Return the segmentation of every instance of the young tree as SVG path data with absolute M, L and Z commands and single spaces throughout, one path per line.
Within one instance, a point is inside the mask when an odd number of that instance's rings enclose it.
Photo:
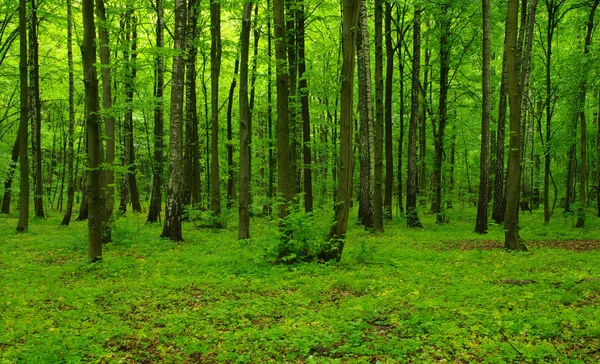
M 352 188 L 354 160 L 354 155 L 352 146 L 353 130 L 353 105 L 355 49 L 358 20 L 361 0 L 343 0 L 342 7 L 342 60 L 340 102 L 340 150 L 339 179 L 337 187 L 334 220 L 327 238 L 327 247 L 319 254 L 318 259 L 323 261 L 340 260 L 342 255 L 347 227 L 352 194 Z
M 182 241 L 181 215 L 183 211 L 182 206 L 182 169 L 183 165 L 182 161 L 183 157 L 182 142 L 183 134 L 182 127 L 185 62 L 183 53 L 185 49 L 186 31 L 186 0 L 175 0 L 175 24 L 174 47 L 177 52 L 173 60 L 171 99 L 170 132 L 170 154 L 169 177 L 165 218 L 165 222 L 161 237 L 170 239 L 176 242 Z
M 20 0 L 19 5 L 19 23 L 20 55 L 19 59 L 20 83 L 20 115 L 19 138 L 20 179 L 19 218 L 16 229 L 19 232 L 27 232 L 29 219 L 29 166 L 27 140 L 28 140 L 28 90 L 27 75 L 28 71 L 27 62 L 27 29 L 26 0 Z
M 156 68 L 156 78 L 154 92 L 155 101 L 154 114 L 154 150 L 152 192 L 147 221 L 149 223 L 153 223 L 160 220 L 160 214 L 162 207 L 162 185 L 163 163 L 163 150 L 164 144 L 163 140 L 164 134 L 164 103 L 163 99 L 164 91 L 164 76 L 165 60 L 163 52 L 164 44 L 164 30 L 165 26 L 164 19 L 163 0 L 156 0 L 156 13 L 157 17 L 156 30 L 156 46 L 159 50 L 155 60 Z
M 219 155 L 218 139 L 219 123 L 219 79 L 222 47 L 221 42 L 220 15 L 221 17 L 220 2 L 217 0 L 211 0 L 210 4 L 211 22 L 211 108 L 212 116 L 211 145 L 211 210 L 218 217 L 221 213 L 220 190 Z
M 420 31 L 421 23 L 420 21 L 422 9 L 417 6 L 414 11 L 413 26 L 413 50 L 412 73 L 411 100 L 411 112 L 409 128 L 408 151 L 408 156 L 406 204 L 407 223 L 408 227 L 422 227 L 418 215 L 416 207 L 417 201 L 417 165 L 416 161 L 417 151 L 416 141 L 417 137 L 417 127 L 419 115 L 419 91 L 420 59 Z
M 489 0 L 482 0 L 483 46 L 482 54 L 483 60 L 482 85 L 482 123 L 480 161 L 480 180 L 478 205 L 475 232 L 482 234 L 487 233 L 488 227 L 488 206 L 489 192 L 488 188 L 489 180 L 488 172 L 489 154 L 489 135 L 491 107 L 491 88 L 490 84 L 491 72 L 490 30 L 490 4 Z
M 74 159 L 74 137 L 75 117 L 74 96 L 75 92 L 74 85 L 74 68 L 73 61 L 72 38 L 72 0 L 67 0 L 67 50 L 69 74 L 69 121 L 67 157 L 68 172 L 67 179 L 68 188 L 67 189 L 67 207 L 62 221 L 60 226 L 69 226 L 71 218 L 74 200 L 74 173 L 73 169 Z
M 89 204 L 88 231 L 88 257 L 91 262 L 102 260 L 102 221 L 103 197 L 100 190 L 101 182 L 101 129 L 98 114 L 100 110 L 99 101 L 97 72 L 95 67 L 96 59 L 96 42 L 94 12 L 94 0 L 82 0 L 82 14 L 84 31 L 82 47 L 82 53 L 85 89 L 86 120 L 88 137 L 87 160 L 88 175 L 87 182 L 87 192 Z
M 248 77 L 249 41 L 251 22 L 252 2 L 248 2 L 244 6 L 242 21 L 241 46 L 241 61 L 239 97 L 240 117 L 239 131 L 240 137 L 240 161 L 239 184 L 239 199 L 238 204 L 239 218 L 238 239 L 250 239 L 250 213 L 249 209 L 250 189 L 250 161 L 249 132 L 250 110 L 248 104 Z

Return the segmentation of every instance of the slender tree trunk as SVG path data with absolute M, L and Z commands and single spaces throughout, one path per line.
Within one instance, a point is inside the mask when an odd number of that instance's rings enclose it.
M 32 165 L 34 181 L 34 196 L 35 218 L 45 218 L 43 203 L 44 201 L 42 166 L 41 131 L 41 105 L 39 93 L 39 70 L 37 26 L 38 26 L 37 13 L 37 0 L 30 0 L 31 6 L 31 15 L 29 21 L 29 52 L 30 62 L 29 66 L 30 72 L 29 74 L 30 82 L 29 102 L 32 134 Z
M 354 156 L 352 147 L 353 129 L 353 105 L 355 49 L 358 18 L 361 0 L 343 0 L 342 23 L 342 49 L 343 57 L 341 77 L 341 87 L 340 98 L 341 102 L 340 127 L 341 134 L 340 143 L 340 172 L 336 195 L 336 201 L 333 224 L 326 240 L 329 246 L 319 254 L 318 259 L 325 261 L 334 260 L 339 261 L 342 255 L 348 222 L 348 218 L 352 196 L 352 189 Z
M 399 103 L 400 101 L 399 124 L 398 157 L 397 175 L 398 183 L 398 202 L 399 212 L 402 217 L 404 214 L 404 203 L 403 192 L 404 190 L 402 172 L 404 144 L 405 124 L 404 120 L 405 112 L 405 93 L 404 78 L 405 74 L 404 69 L 404 58 L 402 50 L 404 41 L 404 23 L 406 12 L 406 5 L 403 8 L 402 16 L 398 15 L 396 26 L 398 59 L 400 78 Z
M 488 227 L 488 203 L 489 195 L 488 188 L 489 178 L 488 174 L 489 152 L 489 139 L 491 111 L 491 88 L 490 84 L 491 72 L 490 31 L 490 0 L 482 0 L 483 38 L 483 49 L 482 53 L 483 61 L 482 84 L 482 125 L 481 140 L 480 163 L 480 173 L 479 196 L 475 232 L 482 234 L 487 233 Z
M 292 177 L 292 181 L 294 188 L 293 193 L 300 193 L 300 170 L 298 167 L 298 156 L 299 152 L 298 139 L 298 131 L 299 109 L 297 86 L 298 74 L 298 69 L 296 33 L 296 28 L 295 23 L 297 15 L 296 0 L 284 0 L 286 27 L 286 37 L 287 55 L 288 63 L 287 67 L 289 76 L 288 84 L 289 90 L 289 111 L 290 157 L 290 161 Z
M 29 178 L 28 141 L 28 108 L 29 110 L 28 99 L 29 99 L 27 78 L 28 74 L 27 41 L 27 29 L 26 0 L 19 0 L 19 23 L 20 55 L 19 59 L 20 83 L 20 110 L 19 143 L 20 177 L 19 218 L 16 229 L 19 232 L 27 232 L 29 219 Z
M 67 164 L 68 168 L 67 181 L 67 207 L 62 221 L 60 226 L 69 226 L 72 214 L 74 199 L 74 173 L 73 169 L 74 155 L 74 129 L 75 125 L 74 88 L 74 68 L 73 61 L 72 38 L 72 0 L 67 0 L 67 19 L 68 27 L 67 31 L 68 35 L 67 42 L 69 77 L 69 128 L 68 133 Z
M 156 13 L 157 17 L 156 32 L 156 45 L 159 50 L 156 59 L 156 86 L 154 91 L 154 95 L 156 102 L 154 109 L 154 162 L 153 174 L 152 193 L 147 222 L 152 223 L 160 221 L 160 215 L 162 207 L 162 189 L 163 159 L 164 113 L 164 105 L 163 101 L 164 89 L 164 75 L 165 61 L 163 52 L 164 44 L 164 30 L 165 26 L 164 19 L 163 0 L 156 0 Z
M 220 2 L 216 0 L 211 0 L 210 6 L 211 18 L 211 103 L 212 111 L 211 150 L 211 210 L 218 217 L 221 213 L 221 207 L 219 161 L 219 143 L 218 139 L 219 125 L 219 79 L 222 47 L 221 44 L 221 30 L 220 19 L 221 15 Z
M 600 96 L 599 94 L 598 114 L 596 122 L 597 124 L 597 177 L 596 175 L 597 181 L 596 189 L 597 201 L 597 216 L 600 217 Z
M 507 109 L 507 67 L 506 53 L 505 51 L 503 56 L 502 77 L 499 94 L 500 102 L 499 100 L 497 135 L 496 149 L 495 151 L 494 186 L 492 218 L 496 224 L 503 223 L 505 218 L 506 200 L 504 178 L 505 142 L 506 113 Z M 505 39 L 505 49 L 506 47 L 506 37 Z
M 360 114 L 359 135 L 360 173 L 359 196 L 359 209 L 358 216 L 361 223 L 367 228 L 374 228 L 374 153 L 374 126 L 372 101 L 370 55 L 369 46 L 369 39 L 367 17 L 366 0 L 361 0 L 357 38 L 358 97 L 358 107 Z
M 107 242 L 111 240 L 111 221 L 114 208 L 114 184 L 115 134 L 114 129 L 115 119 L 112 110 L 113 97 L 112 94 L 112 81 L 111 68 L 108 25 L 106 23 L 106 13 L 104 0 L 96 0 L 96 14 L 99 22 L 98 33 L 100 40 L 100 59 L 102 66 L 102 103 L 106 143 L 106 165 L 108 166 L 104 172 L 105 183 L 103 187 L 103 191 L 105 196 L 105 203 L 102 220 L 103 226 L 103 241 Z
M 505 248 L 512 250 L 524 250 L 526 249 L 520 241 L 518 231 L 518 218 L 521 169 L 520 165 L 521 155 L 521 137 L 520 133 L 521 113 L 521 91 L 519 85 L 519 76 L 517 58 L 517 36 L 518 0 L 509 0 L 506 27 L 505 51 L 507 80 L 507 87 L 510 109 L 510 117 L 509 121 L 510 127 L 508 171 L 507 190 L 506 212 L 504 224 L 505 236 Z
M 233 203 L 236 199 L 235 192 L 235 178 L 233 154 L 233 134 L 232 117 L 234 93 L 237 82 L 237 78 L 238 76 L 240 63 L 239 58 L 236 58 L 234 69 L 234 74 L 229 91 L 227 114 L 227 138 L 228 142 L 226 147 L 227 151 L 228 180 L 227 183 L 227 208 L 229 209 L 233 207 Z
M 411 96 L 411 113 L 409 129 L 408 151 L 407 187 L 406 198 L 406 205 L 407 223 L 408 227 L 422 227 L 418 215 L 416 207 L 417 203 L 417 148 L 416 144 L 417 134 L 417 127 L 419 120 L 419 86 L 420 64 L 420 31 L 421 23 L 420 21 L 422 9 L 415 7 L 413 22 L 413 58 Z
M 587 202 L 586 198 L 587 194 L 586 188 L 587 184 L 587 128 L 584 108 L 587 88 L 587 68 L 588 60 L 584 57 L 584 65 L 582 79 L 579 86 L 579 93 L 577 103 L 577 113 L 576 118 L 579 117 L 580 121 L 580 144 L 581 154 L 580 183 L 578 217 L 575 227 L 584 228 L 586 217 L 585 211 Z M 591 38 L 594 25 L 594 16 L 600 0 L 595 0 L 590 10 L 587 25 L 587 31 L 584 43 L 584 56 L 588 56 L 591 43 Z
M 383 223 L 383 129 L 384 119 L 383 88 L 383 36 L 382 32 L 383 22 L 383 0 L 376 0 L 375 3 L 375 112 L 375 129 L 374 152 L 374 226 L 375 231 L 381 232 L 384 230 Z
M 545 89 L 546 93 L 545 97 L 546 117 L 546 133 L 544 149 L 544 189 L 543 193 L 544 207 L 544 223 L 547 224 L 550 222 L 551 214 L 549 199 L 550 181 L 551 155 L 551 123 L 553 111 L 552 102 L 552 85 L 551 81 L 552 59 L 552 46 L 554 31 L 557 25 L 556 14 L 558 8 L 553 0 L 545 2 L 548 11 L 546 38 L 546 49 L 545 56 L 546 60 L 545 69 Z
M 239 217 L 238 239 L 250 239 L 250 213 L 249 209 L 250 187 L 250 160 L 249 137 L 249 130 L 250 112 L 248 104 L 248 79 L 249 39 L 251 23 L 252 2 L 248 2 L 244 6 L 242 21 L 241 50 L 240 91 L 239 89 L 240 124 L 239 128 L 240 138 L 240 161 L 239 184 L 239 201 L 238 205 Z
M 96 60 L 96 43 L 94 13 L 94 0 L 82 0 L 82 6 L 84 33 L 82 47 L 82 53 L 86 102 L 86 119 L 88 139 L 87 180 L 87 193 L 89 204 L 88 233 L 88 260 L 93 261 L 98 261 L 102 259 L 102 212 L 104 200 L 101 190 L 101 165 L 102 161 L 101 150 L 101 127 L 99 115 L 100 108 L 99 101 L 98 80 L 95 66 Z
M 87 174 L 84 170 L 80 179 L 80 187 L 82 194 L 81 202 L 80 205 L 79 214 L 76 221 L 84 221 L 88 219 L 89 212 L 88 195 L 86 191 L 87 187 L 87 181 L 88 179 Z M 84 148 L 87 156 L 88 144 L 88 133 L 87 131 L 88 127 L 87 122 L 84 122 L 83 138 L 84 140 Z
M 305 212 L 311 212 L 313 209 L 313 196 L 312 173 L 310 123 L 309 99 L 308 82 L 305 74 L 306 70 L 305 31 L 305 9 L 303 0 L 298 0 L 297 32 L 298 62 L 299 94 L 301 105 L 301 112 L 303 123 L 303 158 L 304 168 L 303 172 L 304 198 L 304 204 Z
M 9 214 L 12 194 L 12 181 L 15 169 L 16 169 L 17 163 L 19 156 L 19 151 L 20 131 L 18 131 L 14 145 L 11 154 L 11 160 L 9 168 L 9 172 L 4 184 L 4 192 L 3 196 L 2 209 L 0 212 L 1 213 Z
M 171 100 L 170 131 L 170 160 L 165 222 L 161 236 L 176 242 L 183 241 L 181 224 L 182 206 L 182 169 L 183 149 L 182 145 L 183 133 L 182 129 L 185 65 L 184 55 L 186 35 L 186 0 L 175 0 L 175 26 L 174 47 L 177 52 L 173 60 Z
M 392 108 L 393 104 L 392 99 L 393 92 L 394 56 L 394 51 L 392 43 L 392 32 L 391 28 L 392 16 L 392 5 L 389 1 L 385 1 L 385 30 L 386 65 L 385 86 L 385 113 L 384 117 L 385 123 L 385 186 L 383 206 L 384 219 L 391 220 L 393 215 L 392 210 L 393 181 L 394 173 L 393 162 L 394 164 L 393 155 Z
M 199 187 L 200 183 L 199 164 L 199 145 L 198 124 L 197 105 L 196 82 L 196 70 L 197 48 L 196 42 L 199 12 L 197 0 L 189 0 L 188 4 L 186 44 L 186 76 L 185 95 L 186 99 L 185 122 L 185 141 L 183 192 L 183 204 L 193 206 L 199 202 Z
M 274 145 L 273 141 L 272 112 L 272 53 L 271 19 L 271 17 L 268 17 L 267 26 L 267 55 L 268 59 L 267 72 L 267 109 L 268 143 L 269 147 L 268 154 L 268 180 L 267 195 L 268 199 L 263 208 L 264 213 L 270 215 L 272 212 L 272 207 L 274 195 L 274 184 L 275 164 L 275 160 L 273 151 Z M 268 11 L 271 12 L 271 2 L 268 0 Z
M 448 80 L 449 74 L 451 46 L 448 39 L 450 32 L 450 19 L 448 19 L 448 4 L 442 4 L 440 23 L 440 85 L 438 123 L 437 131 L 434 123 L 435 153 L 433 173 L 433 188 L 435 196 L 431 211 L 436 214 L 436 224 L 442 224 L 446 223 L 446 218 L 443 211 L 442 200 L 442 164 L 444 152 L 444 145 L 445 131 L 447 119 L 447 110 Z

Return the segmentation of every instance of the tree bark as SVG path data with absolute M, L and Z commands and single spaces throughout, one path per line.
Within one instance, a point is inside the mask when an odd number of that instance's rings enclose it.
M 376 0 L 375 3 L 375 117 L 374 164 L 374 230 L 382 233 L 384 229 L 383 222 L 383 129 L 384 119 L 383 88 L 383 36 L 382 32 L 383 22 L 383 0 Z
M 233 207 L 233 203 L 236 199 L 235 192 L 235 178 L 233 154 L 233 134 L 232 117 L 234 93 L 237 82 L 240 62 L 237 57 L 234 66 L 234 75 L 230 87 L 229 92 L 227 112 L 227 140 L 228 142 L 226 146 L 227 154 L 228 177 L 227 186 L 227 208 L 229 209 Z
M 508 170 L 506 212 L 504 224 L 505 236 L 505 248 L 512 250 L 524 250 L 526 249 L 520 241 L 518 231 L 518 218 L 520 187 L 521 167 L 520 168 L 521 152 L 521 134 L 520 130 L 521 116 L 521 91 L 519 85 L 519 75 L 517 57 L 517 36 L 518 0 L 509 0 L 506 26 L 505 55 L 506 59 L 507 85 L 508 96 L 510 108 L 510 114 L 509 123 L 510 127 L 509 150 Z
M 489 140 L 491 112 L 491 89 L 490 80 L 491 76 L 490 27 L 490 4 L 489 0 L 482 0 L 483 42 L 483 48 L 482 53 L 483 61 L 482 84 L 482 122 L 480 160 L 480 172 L 479 195 L 475 232 L 482 234 L 487 233 L 488 227 L 488 205 L 489 195 L 488 188 L 489 178 L 488 174 L 489 152 Z
M 419 120 L 419 86 L 420 64 L 420 31 L 421 23 L 420 21 L 422 9 L 415 7 L 413 22 L 413 49 L 411 99 L 411 114 L 409 127 L 408 148 L 408 156 L 406 204 L 407 223 L 408 227 L 422 227 L 418 215 L 416 207 L 417 203 L 417 147 L 416 143 L 417 135 L 417 127 Z
M 340 159 L 339 178 L 337 186 L 334 222 L 327 237 L 328 247 L 319 253 L 318 259 L 322 261 L 340 260 L 342 255 L 347 227 L 352 194 L 352 189 L 354 156 L 352 147 L 353 129 L 353 105 L 355 49 L 359 10 L 361 0 L 343 0 L 342 21 L 342 62 L 340 98 L 341 102 L 340 119 Z
M 219 125 L 219 79 L 222 47 L 221 42 L 220 16 L 221 18 L 220 2 L 216 0 L 211 0 L 210 6 L 211 20 L 211 108 L 212 117 L 211 138 L 211 210 L 218 217 L 221 213 L 220 179 L 219 164 L 219 143 L 218 139 Z
M 34 205 L 36 218 L 43 218 L 45 217 L 43 204 L 44 200 L 42 168 L 41 129 L 41 105 L 39 93 L 39 49 L 37 33 L 38 20 L 37 19 L 37 4 L 36 0 L 30 0 L 31 6 L 31 15 L 29 21 L 29 64 L 30 71 L 29 75 L 30 81 L 29 102 L 32 136 L 32 165 L 34 184 Z
M 305 29 L 305 15 L 304 0 L 298 0 L 297 33 L 298 61 L 299 93 L 301 108 L 301 112 L 303 124 L 303 160 L 304 166 L 303 173 L 304 204 L 305 212 L 312 212 L 313 208 L 313 194 L 312 175 L 311 142 L 310 127 L 311 129 L 309 103 L 309 94 L 307 78 L 305 74 L 306 70 Z
M 74 200 L 74 172 L 73 168 L 74 160 L 74 129 L 75 125 L 74 88 L 74 67 L 73 60 L 72 37 L 72 0 L 67 0 L 67 31 L 68 35 L 67 40 L 68 64 L 69 72 L 69 124 L 67 150 L 67 164 L 68 168 L 67 179 L 67 207 L 62 221 L 60 226 L 69 226 L 71 220 Z
M 82 12 L 84 31 L 82 47 L 82 53 L 84 76 L 87 132 L 88 136 L 87 155 L 87 193 L 89 204 L 88 231 L 88 258 L 91 262 L 102 260 L 102 211 L 104 203 L 104 199 L 100 189 L 101 185 L 100 177 L 102 160 L 101 151 L 101 127 L 99 115 L 100 108 L 99 101 L 98 80 L 95 66 L 96 60 L 96 43 L 94 13 L 94 0 L 82 0 Z
M 384 103 L 385 107 L 384 113 L 385 129 L 385 186 L 383 206 L 383 212 L 385 220 L 391 220 L 393 215 L 392 208 L 393 182 L 394 175 L 393 144 L 392 101 L 393 90 L 394 58 L 394 51 L 392 41 L 392 32 L 391 28 L 392 16 L 392 5 L 389 1 L 385 1 L 385 30 L 386 65 L 385 86 L 385 99 Z
M 29 100 L 27 77 L 28 73 L 27 56 L 27 29 L 26 0 L 20 0 L 19 5 L 19 24 L 20 54 L 19 60 L 20 82 L 20 109 L 19 144 L 20 174 L 20 178 L 19 217 L 16 229 L 19 232 L 27 232 L 29 219 L 29 166 L 27 140 L 28 138 L 28 98 Z
M 501 82 L 499 94 L 498 122 L 497 131 L 497 138 L 495 154 L 494 179 L 494 185 L 492 218 L 496 224 L 504 223 L 505 218 L 506 201 L 504 169 L 505 151 L 505 134 L 506 122 L 507 100 L 507 67 L 506 52 L 504 52 L 502 69 Z M 506 37 L 505 39 L 505 48 L 506 46 Z
M 183 132 L 182 128 L 183 108 L 185 62 L 183 53 L 185 49 L 186 31 L 186 0 L 175 0 L 175 26 L 174 47 L 177 52 L 173 60 L 171 99 L 170 132 L 170 160 L 165 222 L 161 236 L 176 242 L 183 241 L 181 224 L 182 204 L 182 164 L 183 150 L 182 146 Z
M 248 77 L 249 41 L 251 22 L 252 2 L 247 2 L 244 6 L 242 21 L 241 48 L 241 59 L 240 82 L 239 96 L 240 118 L 239 130 L 240 136 L 240 160 L 239 183 L 239 197 L 238 206 L 239 218 L 238 239 L 250 239 L 250 213 L 249 209 L 250 189 L 250 160 L 249 137 L 249 131 L 250 111 L 248 103 Z
M 154 109 L 154 151 L 152 193 L 147 222 L 152 223 L 160 221 L 160 216 L 162 205 L 163 153 L 164 144 L 163 140 L 164 134 L 164 103 L 163 99 L 164 91 L 164 74 L 165 62 L 163 50 L 164 46 L 164 27 L 165 29 L 164 17 L 163 0 L 156 0 L 156 13 L 157 17 L 156 32 L 156 45 L 159 50 L 156 59 L 156 84 L 154 92 L 156 103 Z

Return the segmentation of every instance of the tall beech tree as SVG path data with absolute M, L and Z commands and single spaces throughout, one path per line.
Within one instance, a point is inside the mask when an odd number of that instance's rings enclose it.
M 240 149 L 239 195 L 238 206 L 239 218 L 238 239 L 246 239 L 250 238 L 250 177 L 251 173 L 250 168 L 249 128 L 250 116 L 250 111 L 248 103 L 248 78 L 249 68 L 248 64 L 249 54 L 249 43 L 251 22 L 252 2 L 247 2 L 244 6 L 242 20 L 241 45 L 241 60 L 239 98 L 240 118 L 239 127 L 240 139 L 239 143 Z
M 491 84 L 490 86 L 491 70 L 490 9 L 490 4 L 489 0 L 482 0 L 482 28 L 483 42 L 482 57 L 483 61 L 482 80 L 482 124 L 480 158 L 480 180 L 478 206 L 475 230 L 478 234 L 483 234 L 487 232 L 488 228 L 489 174 L 488 172 L 489 152 L 489 139 L 491 112 Z
M 165 221 L 161 237 L 178 242 L 183 240 L 181 222 L 181 216 L 183 211 L 182 200 L 182 185 L 183 149 L 182 145 L 183 133 L 183 108 L 184 86 L 185 62 L 184 55 L 186 36 L 186 0 L 175 0 L 175 20 L 174 49 L 177 52 L 173 59 L 171 98 L 170 129 L 170 159 Z
M 162 0 L 156 0 L 156 14 L 157 18 L 156 27 L 156 45 L 158 52 L 155 59 L 156 75 L 155 85 L 153 94 L 155 98 L 154 115 L 154 140 L 152 192 L 147 221 L 149 223 L 153 223 L 159 221 L 162 208 L 163 154 L 164 142 L 163 143 L 164 131 L 164 103 L 163 99 L 164 93 L 164 82 L 165 60 L 163 51 L 164 45 L 164 27 L 165 29 L 163 2 Z
M 20 52 L 19 60 L 20 100 L 19 145 L 20 179 L 19 212 L 19 218 L 16 229 L 19 232 L 27 232 L 29 223 L 29 165 L 27 141 L 28 139 L 28 99 L 29 97 L 28 92 L 27 73 L 28 75 L 27 54 L 27 1 L 25 0 L 20 0 L 19 5 L 19 30 Z
M 82 13 L 84 32 L 82 46 L 82 54 L 85 90 L 86 119 L 88 140 L 87 147 L 87 192 L 89 205 L 88 228 L 88 260 L 93 261 L 98 261 L 102 259 L 102 212 L 104 200 L 101 190 L 101 166 L 102 162 L 101 149 L 101 125 L 99 115 L 100 108 L 99 101 L 98 79 L 95 65 L 96 61 L 96 38 L 94 14 L 94 0 L 82 0 Z
M 417 147 L 416 143 L 417 137 L 417 127 L 419 120 L 419 95 L 420 55 L 421 51 L 420 46 L 420 35 L 421 21 L 420 21 L 422 9 L 417 6 L 414 11 L 413 24 L 413 48 L 412 75 L 411 98 L 411 107 L 408 142 L 408 160 L 406 189 L 406 209 L 407 223 L 408 227 L 423 227 L 418 217 L 417 206 Z
M 361 0 L 343 0 L 342 5 L 342 58 L 340 104 L 340 152 L 339 175 L 336 196 L 336 204 L 334 210 L 334 221 L 327 237 L 327 247 L 319 253 L 318 259 L 323 261 L 340 260 L 343 252 L 352 195 L 352 187 L 354 163 L 354 156 L 352 143 L 353 133 L 354 76 L 355 52 L 356 37 Z

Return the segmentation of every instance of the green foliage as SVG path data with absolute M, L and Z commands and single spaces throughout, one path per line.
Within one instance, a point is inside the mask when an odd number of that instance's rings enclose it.
M 600 301 L 600 254 L 598 240 L 600 224 L 590 219 L 589 230 L 574 229 L 571 217 L 555 218 L 552 225 L 540 225 L 540 212 L 521 214 L 522 236 L 531 250 L 527 253 L 507 253 L 501 249 L 502 227 L 493 225 L 485 238 L 471 231 L 474 209 L 448 210 L 452 225 L 436 226 L 434 215 L 422 215 L 423 229 L 409 230 L 400 219 L 389 223 L 384 234 L 373 235 L 354 225 L 349 230 L 342 262 L 333 264 L 303 263 L 292 265 L 273 265 L 264 258 L 265 242 L 278 243 L 278 222 L 254 219 L 251 240 L 238 241 L 235 229 L 195 229 L 192 220 L 184 223 L 186 241 L 177 245 L 159 238 L 160 224 L 138 225 L 134 214 L 116 219 L 112 243 L 104 246 L 104 262 L 97 264 L 86 263 L 86 222 L 73 222 L 69 228 L 57 228 L 60 215 L 33 222 L 27 234 L 15 234 L 16 216 L 0 216 L 0 328 L 0 362 L 321 362 L 580 362 L 600 361 L 600 321 L 597 312 Z M 328 224 L 327 213 L 317 210 L 313 217 L 295 210 L 290 217 L 299 226 L 289 234 L 296 240 L 317 244 Z

